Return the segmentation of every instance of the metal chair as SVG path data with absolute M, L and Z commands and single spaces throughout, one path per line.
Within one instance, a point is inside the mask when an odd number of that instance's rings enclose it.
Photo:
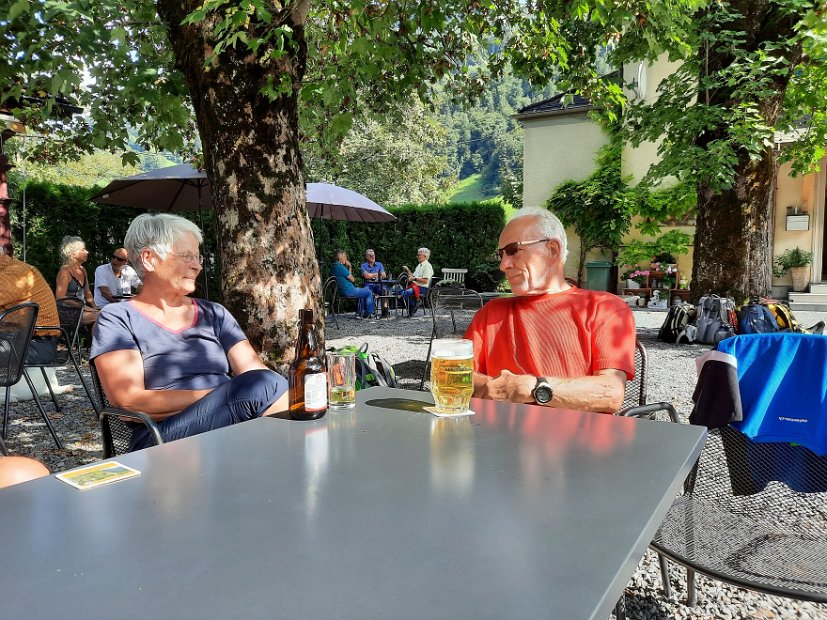
M 100 418 L 104 458 L 112 457 L 130 452 L 129 446 L 132 435 L 132 430 L 127 424 L 125 419 L 138 423 L 144 424 L 148 429 L 154 445 L 159 445 L 164 443 L 159 430 L 153 419 L 149 415 L 142 412 L 133 411 L 112 407 L 106 396 L 95 367 L 94 360 L 90 360 L 90 369 L 93 385 L 100 404 Z
M 78 361 L 80 354 L 79 346 L 77 346 L 77 336 L 81 322 L 84 304 L 79 298 L 61 298 L 57 303 L 60 326 L 36 326 L 34 331 L 60 331 L 59 341 L 56 356 L 52 362 L 45 364 L 26 364 L 27 367 L 40 367 L 45 382 L 47 386 L 56 411 L 60 411 L 59 405 L 46 372 L 45 368 L 50 367 L 54 368 L 66 366 L 68 362 L 72 364 L 97 417 L 100 418 L 100 410 L 81 372 Z
M 6 439 L 7 435 L 10 399 L 10 388 L 18 382 L 22 376 L 25 380 L 31 392 L 37 407 L 58 448 L 63 447 L 40 401 L 33 383 L 25 367 L 25 362 L 35 325 L 39 308 L 37 303 L 27 302 L 7 309 L 0 314 L 0 386 L 5 387 L 5 404 L 3 420 L 2 440 Z
M 483 300 L 478 292 L 462 287 L 451 287 L 445 286 L 436 288 L 429 292 L 433 325 L 428 349 L 419 389 L 423 391 L 427 375 L 434 339 L 440 338 L 439 325 L 440 311 L 448 310 L 451 320 L 454 334 L 457 330 L 455 310 L 477 310 L 483 307 Z
M 635 374 L 634 378 L 626 383 L 624 400 L 620 412 L 620 416 L 625 411 L 632 407 L 638 407 L 646 404 L 647 400 L 647 386 L 646 382 L 647 372 L 647 355 L 645 347 L 641 342 L 636 340 L 635 361 Z
M 339 329 L 338 319 L 337 318 L 335 308 L 336 297 L 338 289 L 337 281 L 335 276 L 330 276 L 325 282 L 323 288 L 323 302 L 325 310 L 325 318 L 328 312 L 333 316 L 336 328 Z
M 685 483 L 683 493 L 673 503 L 651 544 L 657 552 L 687 567 L 688 605 L 695 605 L 695 572 L 741 587 L 771 595 L 827 603 L 827 463 L 827 455 L 819 455 L 805 445 L 818 438 L 810 422 L 823 414 L 824 360 L 827 344 L 823 336 L 799 334 L 755 334 L 726 339 L 717 348 L 738 359 L 738 384 L 734 394 L 731 390 L 734 373 L 722 371 L 723 360 L 707 361 L 700 374 L 692 420 L 710 426 L 706 446 Z M 719 415 L 722 402 L 726 411 L 743 410 L 742 428 L 755 432 L 768 422 L 772 429 L 764 441 L 754 441 Z M 778 440 L 786 430 L 797 439 Z M 670 596 L 668 581 L 664 581 L 664 593 Z
M 446 268 L 441 268 L 442 277 L 442 281 L 450 280 L 457 285 L 464 286 L 465 276 L 468 270 L 463 268 L 462 269 Z

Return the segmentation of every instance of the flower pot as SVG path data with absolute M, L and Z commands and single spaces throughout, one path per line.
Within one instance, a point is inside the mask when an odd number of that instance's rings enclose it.
M 636 281 L 631 279 L 627 279 L 626 284 L 627 282 L 627 287 L 625 288 L 632 289 L 637 289 L 641 288 L 641 285 L 637 282 Z
M 792 290 L 796 292 L 801 292 L 806 290 L 809 278 L 809 269 L 808 265 L 803 267 L 796 267 L 790 268 L 790 272 L 792 280 Z

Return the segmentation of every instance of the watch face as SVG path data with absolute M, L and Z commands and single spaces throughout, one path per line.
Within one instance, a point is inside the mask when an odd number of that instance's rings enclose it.
M 548 403 L 552 398 L 552 391 L 551 387 L 547 384 L 541 384 L 536 387 L 534 391 L 534 397 L 536 402 L 542 404 Z

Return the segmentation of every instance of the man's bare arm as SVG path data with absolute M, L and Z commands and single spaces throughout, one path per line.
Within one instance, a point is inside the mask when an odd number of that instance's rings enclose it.
M 553 391 L 553 398 L 546 406 L 598 412 L 614 412 L 621 408 L 624 398 L 626 378 L 625 372 L 613 369 L 599 370 L 595 375 L 571 379 L 547 377 Z M 491 379 L 481 387 L 481 396 L 504 401 L 527 403 L 534 403 L 531 393 L 536 384 L 536 377 L 529 375 L 515 375 L 505 369 L 498 377 Z M 477 384 L 477 377 L 475 374 L 475 396 L 478 395 Z

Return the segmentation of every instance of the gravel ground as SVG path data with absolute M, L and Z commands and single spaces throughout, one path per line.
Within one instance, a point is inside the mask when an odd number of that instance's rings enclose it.
M 660 575 L 656 555 L 648 551 L 626 590 L 627 618 L 639 619 L 689 618 L 694 619 L 767 619 L 778 618 L 827 619 L 827 606 L 755 594 L 698 575 L 698 604 L 691 608 L 684 604 L 687 595 L 684 570 L 670 564 L 671 599 L 664 598 L 660 586 Z M 95 461 L 102 457 L 99 429 L 92 409 L 74 372 L 58 370 L 60 384 L 75 384 L 72 391 L 58 396 L 62 412 L 56 413 L 47 398 L 42 401 L 65 448 L 57 450 L 32 401 L 12 404 L 7 443 L 10 453 L 39 458 L 53 473 Z M 327 327 L 327 346 L 360 345 L 367 341 L 370 351 L 377 352 L 393 364 L 403 388 L 418 389 L 432 326 L 431 316 L 399 317 L 366 321 L 356 320 L 352 314 L 339 316 L 339 329 L 329 320 Z M 657 342 L 656 337 L 666 311 L 635 309 L 638 337 L 646 346 L 649 358 L 648 402 L 667 401 L 673 404 L 686 421 L 691 410 L 691 396 L 695 382 L 694 359 L 709 347 L 705 345 L 676 346 Z M 795 316 L 806 326 L 827 318 L 827 313 L 801 312 Z M 474 313 L 466 311 L 457 314 L 458 332 L 462 333 Z M 451 331 L 450 319 L 440 320 L 441 336 Z

